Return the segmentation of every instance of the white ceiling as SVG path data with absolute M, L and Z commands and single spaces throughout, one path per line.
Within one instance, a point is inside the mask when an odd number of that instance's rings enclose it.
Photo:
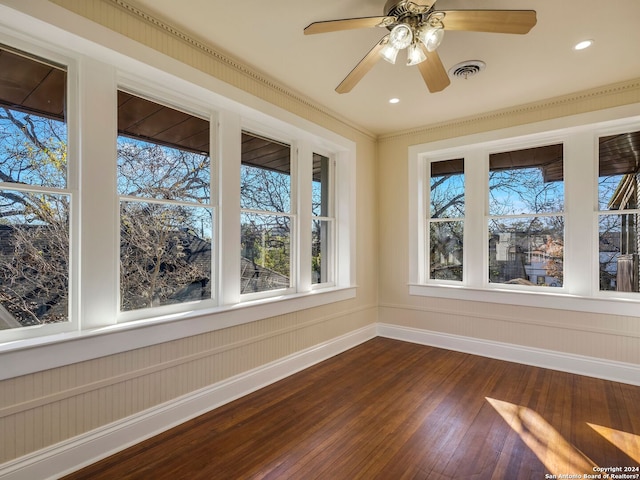
M 454 78 L 448 88 L 438 93 L 429 93 L 416 67 L 407 67 L 400 56 L 395 66 L 380 60 L 350 93 L 340 95 L 333 90 L 361 59 L 385 35 L 386 30 L 378 28 L 345 31 L 305 36 L 302 29 L 314 21 L 383 15 L 384 0 L 246 0 L 242 1 L 198 0 L 131 0 L 132 4 L 241 61 L 375 134 L 382 134 L 414 128 L 558 96 L 616 82 L 640 78 L 640 0 L 437 0 L 436 9 L 532 9 L 537 11 L 537 24 L 528 35 L 517 35 L 448 31 L 438 51 L 446 69 L 466 60 L 483 60 L 487 65 L 485 71 L 468 79 Z M 573 51 L 573 45 L 582 39 L 594 39 L 596 44 L 584 51 Z M 387 100 L 397 96 L 401 102 L 392 106 Z

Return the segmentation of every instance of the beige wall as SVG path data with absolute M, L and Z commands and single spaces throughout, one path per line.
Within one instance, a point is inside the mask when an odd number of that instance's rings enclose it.
M 257 97 L 335 132 L 355 142 L 357 151 L 356 166 L 357 235 L 356 240 L 356 298 L 149 347 L 49 370 L 43 365 L 44 371 L 0 382 L 0 464 L 131 415 L 294 353 L 377 322 L 377 244 L 376 145 L 375 138 L 339 119 L 319 106 L 290 92 L 275 82 L 195 42 L 189 42 L 167 27 L 124 7 L 122 3 L 108 0 L 58 0 L 54 2 L 227 82 Z
M 356 270 L 357 296 L 353 300 L 297 312 L 158 345 L 15 378 L 0 383 L 0 464 L 197 390 L 253 368 L 371 324 L 377 321 L 485 339 L 574 353 L 640 364 L 640 321 L 630 318 L 408 296 L 408 241 L 407 148 L 411 145 L 631 103 L 640 102 L 640 80 L 534 105 L 377 139 L 364 131 L 263 76 L 136 11 L 120 0 L 51 0 L 55 3 L 182 61 L 255 96 L 356 142 L 357 148 L 357 203 Z
M 409 146 L 458 137 L 632 104 L 640 102 L 640 80 L 631 81 L 480 116 L 407 132 L 402 132 L 380 138 L 378 144 L 379 169 L 378 174 L 380 245 L 379 268 L 380 272 L 379 301 L 379 321 L 384 323 L 525 346 L 631 363 L 640 365 L 640 322 L 638 318 L 487 303 L 412 296 L 408 294 L 408 268 L 409 264 L 408 241 L 408 150 Z

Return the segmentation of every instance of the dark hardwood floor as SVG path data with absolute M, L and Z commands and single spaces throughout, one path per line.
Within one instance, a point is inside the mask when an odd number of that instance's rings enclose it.
M 640 474 L 640 387 L 575 375 L 382 338 L 376 338 L 346 352 L 195 419 L 64 478 L 69 479 L 306 479 L 388 479 L 546 479 L 546 475 L 598 475 L 597 467 L 629 467 L 628 479 Z

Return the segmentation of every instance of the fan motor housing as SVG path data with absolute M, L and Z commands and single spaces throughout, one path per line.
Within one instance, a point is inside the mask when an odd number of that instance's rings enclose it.
M 407 15 L 412 13 L 410 9 L 408 8 L 408 4 L 413 4 L 416 6 L 421 7 L 426 11 L 432 7 L 436 0 L 387 0 L 384 7 L 384 15 L 400 17 Z

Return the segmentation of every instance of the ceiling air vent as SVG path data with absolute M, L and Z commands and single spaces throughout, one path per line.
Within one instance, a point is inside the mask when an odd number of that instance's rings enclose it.
M 476 60 L 469 60 L 457 64 L 450 68 L 448 72 L 450 77 L 462 78 L 467 79 L 472 76 L 476 75 L 483 70 L 487 66 L 484 62 Z

